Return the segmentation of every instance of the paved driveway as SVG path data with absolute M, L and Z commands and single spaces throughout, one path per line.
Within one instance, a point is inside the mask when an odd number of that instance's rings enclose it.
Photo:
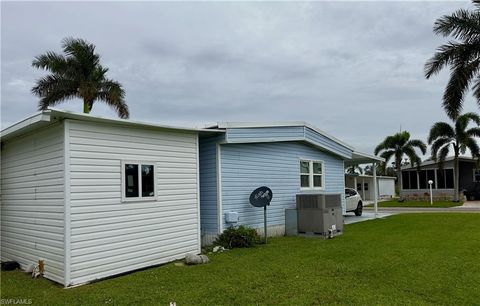
M 475 208 L 480 210 L 480 201 L 466 201 L 462 206 L 454 207 L 455 208 Z
M 348 214 L 344 216 L 344 224 L 350 224 L 365 221 L 371 220 L 375 219 L 375 213 L 373 212 L 366 212 L 364 209 L 362 216 L 356 216 L 352 213 L 346 213 Z M 389 213 L 382 212 L 377 213 L 377 218 L 383 218 L 387 217 L 391 215 L 397 214 L 398 213 L 392 212 L 387 212 Z

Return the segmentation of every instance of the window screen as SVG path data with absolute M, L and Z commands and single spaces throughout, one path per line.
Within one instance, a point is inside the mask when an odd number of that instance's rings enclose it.
M 409 173 L 407 171 L 403 171 L 402 174 L 402 185 L 403 189 L 410 189 L 409 177 Z
M 426 170 L 422 170 L 420 171 L 419 172 L 419 185 L 420 189 L 427 189 L 428 187 L 427 180 L 428 182 L 427 176 L 427 172 Z
M 453 169 L 445 169 L 445 185 L 447 189 L 453 189 L 454 187 L 454 180 Z
M 418 185 L 417 172 L 415 171 L 409 171 L 410 181 L 410 189 L 418 189 Z
M 440 189 L 445 189 L 445 181 L 444 170 L 437 170 L 437 188 Z

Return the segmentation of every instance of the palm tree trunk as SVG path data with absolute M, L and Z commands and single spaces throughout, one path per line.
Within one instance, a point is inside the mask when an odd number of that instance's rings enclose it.
M 454 163 L 454 201 L 457 202 L 459 201 L 459 161 L 458 154 L 459 153 L 455 152 Z
M 395 163 L 397 171 L 397 186 L 398 194 L 400 197 L 401 189 L 401 159 L 396 158 Z
M 93 101 L 85 99 L 84 100 L 83 109 L 83 113 L 89 114 L 91 110 L 93 105 Z
M 88 114 L 90 111 L 89 104 L 87 100 L 84 100 L 83 107 L 83 113 L 84 113 Z

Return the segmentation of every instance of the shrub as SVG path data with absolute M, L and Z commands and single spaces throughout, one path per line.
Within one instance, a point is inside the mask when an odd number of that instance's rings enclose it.
M 232 226 L 225 230 L 222 234 L 218 236 L 213 245 L 218 245 L 229 249 L 234 248 L 243 248 L 252 247 L 257 244 L 261 243 L 261 239 L 256 230 L 247 226 L 241 225 L 237 227 Z

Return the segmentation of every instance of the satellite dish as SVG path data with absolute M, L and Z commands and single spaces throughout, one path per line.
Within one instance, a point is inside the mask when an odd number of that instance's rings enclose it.
M 265 207 L 269 205 L 273 197 L 273 195 L 272 191 L 269 187 L 263 186 L 254 190 L 251 194 L 249 200 L 251 205 L 257 207 Z

